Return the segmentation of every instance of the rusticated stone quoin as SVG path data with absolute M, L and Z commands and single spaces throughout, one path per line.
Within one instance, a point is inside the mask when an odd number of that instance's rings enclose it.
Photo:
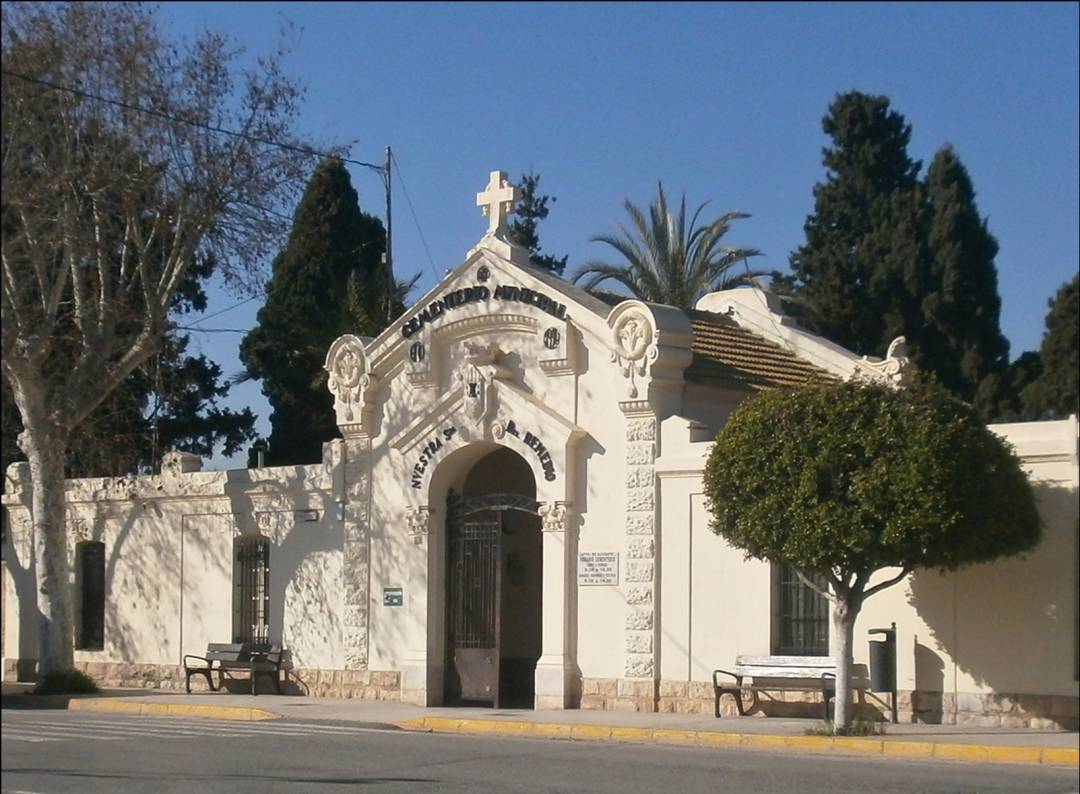
M 370 496 L 371 492 L 369 462 L 372 441 L 365 435 L 357 435 L 345 439 L 345 457 L 346 503 L 344 507 L 344 540 L 343 599 L 347 608 L 344 617 L 345 664 L 348 669 L 365 669 L 368 662 L 368 621 L 370 550 Z
M 624 645 L 625 653 L 624 674 L 630 678 L 653 678 L 655 671 L 653 634 L 655 627 L 653 590 L 655 585 L 655 515 L 656 505 L 655 446 L 657 435 L 657 422 L 655 416 L 634 406 L 624 405 L 626 449 L 625 502 L 626 507 L 625 530 L 625 582 L 628 586 Z M 620 696 L 606 701 L 606 708 L 642 710 L 656 710 L 655 683 L 650 680 L 648 695 Z
M 631 609 L 627 612 L 626 619 L 626 629 L 630 631 L 651 631 L 653 627 L 653 614 L 652 610 L 647 610 Z

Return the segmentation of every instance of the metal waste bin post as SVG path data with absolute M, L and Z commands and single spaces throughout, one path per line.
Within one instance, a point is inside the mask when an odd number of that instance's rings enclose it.
M 890 693 L 891 716 L 893 725 L 898 723 L 897 702 L 896 649 L 896 623 L 892 622 L 890 628 L 876 628 L 868 630 L 870 635 L 883 635 L 885 639 L 869 641 L 869 665 L 870 669 L 871 691 L 878 693 Z

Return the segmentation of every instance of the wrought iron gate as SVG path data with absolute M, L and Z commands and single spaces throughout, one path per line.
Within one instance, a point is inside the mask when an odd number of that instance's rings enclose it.
M 536 515 L 538 506 L 534 500 L 515 494 L 495 494 L 463 499 L 451 490 L 447 498 L 447 675 L 446 690 L 448 702 L 487 702 L 499 707 L 500 620 L 502 580 L 501 537 L 504 511 L 516 510 Z
M 236 558 L 234 606 L 235 614 L 233 638 L 234 643 L 247 642 L 264 644 L 269 642 L 269 551 L 269 539 L 262 536 L 253 535 L 237 538 L 235 552 Z

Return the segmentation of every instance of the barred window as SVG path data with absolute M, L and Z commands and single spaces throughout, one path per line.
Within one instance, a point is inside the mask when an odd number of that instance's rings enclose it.
M 79 621 L 76 648 L 82 650 L 104 650 L 105 604 L 105 545 L 100 542 L 83 542 L 76 546 L 77 564 L 76 571 L 79 600 Z
M 774 565 L 773 653 L 777 655 L 818 656 L 827 656 L 829 652 L 829 600 L 802 581 L 791 564 L 781 563 Z M 818 575 L 810 574 L 809 578 L 824 589 L 828 586 L 826 580 Z
M 236 539 L 235 544 L 233 618 L 233 642 L 262 644 L 269 643 L 269 564 L 270 544 L 268 538 L 258 535 L 246 535 Z

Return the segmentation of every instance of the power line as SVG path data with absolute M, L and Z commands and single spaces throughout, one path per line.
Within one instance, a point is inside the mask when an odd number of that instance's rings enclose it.
M 251 329 L 212 328 L 204 328 L 196 326 L 173 326 L 174 330 L 188 331 L 202 333 L 238 333 L 245 334 L 249 333 Z
M 260 137 L 178 117 L 167 113 L 105 97 L 5 69 L 0 73 L 26 81 L 30 83 L 133 111 L 225 135 L 304 154 L 331 159 L 368 168 L 385 174 L 385 166 L 356 160 L 330 153 L 319 151 L 311 148 Z
M 387 152 L 389 156 L 384 166 L 349 158 L 339 155 L 235 131 L 213 125 L 182 118 L 160 111 L 113 99 L 9 70 L 3 69 L 0 74 L 17 78 L 36 85 L 71 94 L 136 112 L 201 129 L 290 151 L 322 158 L 328 158 L 370 169 L 382 175 L 387 192 L 387 208 L 389 213 L 389 191 L 391 160 L 401 180 L 404 193 L 427 256 L 433 275 L 438 276 L 431 253 L 406 187 L 397 161 L 388 148 Z M 220 332 L 232 332 L 227 328 Z M 390 221 L 388 214 L 387 222 L 388 228 Z
M 430 267 L 437 282 L 439 279 L 438 274 L 428 245 L 420 224 L 400 170 L 400 166 L 395 155 L 391 154 L 391 161 L 397 172 L 399 180 L 408 205 L 429 262 Z
M 252 296 L 236 303 L 226 308 L 200 318 L 194 322 L 194 325 L 228 312 L 256 299 L 257 296 Z

